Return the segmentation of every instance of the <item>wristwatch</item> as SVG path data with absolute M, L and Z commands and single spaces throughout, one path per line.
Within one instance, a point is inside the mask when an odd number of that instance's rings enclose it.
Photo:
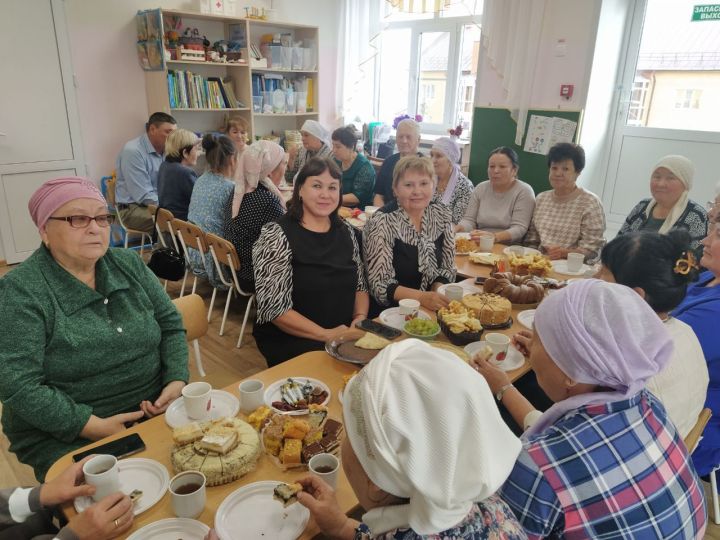
M 512 383 L 509 383 L 501 387 L 495 395 L 496 401 L 501 402 L 504 395 L 507 390 L 514 387 Z

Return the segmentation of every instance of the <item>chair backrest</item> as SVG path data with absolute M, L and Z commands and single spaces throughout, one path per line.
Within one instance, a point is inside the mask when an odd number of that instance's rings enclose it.
M 231 242 L 211 233 L 207 233 L 205 236 L 208 249 L 212 248 L 219 263 L 230 267 L 237 271 L 240 267 L 240 260 L 235 247 Z
M 689 453 L 694 451 L 707 424 L 712 415 L 712 410 L 708 408 L 704 408 L 699 414 L 697 422 L 684 439 L 684 441 Z
M 149 213 L 153 216 L 154 216 L 158 208 L 158 206 L 154 204 L 147 204 L 147 206 Z
M 175 218 L 171 223 L 172 227 L 181 238 L 183 242 L 187 247 L 191 247 L 203 253 L 207 253 L 208 249 L 205 239 L 205 234 L 200 227 L 192 223 Z
M 161 231 L 162 230 L 169 231 L 168 224 L 172 222 L 175 218 L 172 212 L 166 209 L 162 208 L 157 208 L 157 224 Z M 153 216 L 155 213 L 153 210 Z
M 111 207 L 116 207 L 116 178 L 112 177 L 108 177 L 106 183 L 106 192 L 105 196 L 108 203 Z
M 197 294 L 191 294 L 172 300 L 181 315 L 186 332 L 186 337 L 187 341 L 192 341 L 205 335 L 208 329 L 207 312 L 203 298 Z

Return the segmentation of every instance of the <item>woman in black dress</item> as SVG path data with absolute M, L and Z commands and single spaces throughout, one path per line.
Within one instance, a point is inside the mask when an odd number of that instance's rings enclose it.
M 324 349 L 324 343 L 356 322 L 367 317 L 369 298 L 359 244 L 352 227 L 340 219 L 337 214 L 341 200 L 341 171 L 330 159 L 312 158 L 303 167 L 298 174 L 287 213 L 276 222 L 265 225 L 253 249 L 253 255 L 257 305 L 257 315 L 253 333 L 259 350 L 265 357 L 270 367 L 305 352 Z
M 381 307 L 396 306 L 401 299 L 409 298 L 418 300 L 425 309 L 435 311 L 448 305 L 448 298 L 436 291 L 442 284 L 455 282 L 455 246 L 452 228 L 452 217 L 450 208 L 438 203 L 431 202 L 435 189 L 435 178 L 432 163 L 427 157 L 408 156 L 401 159 L 395 167 L 393 175 L 393 189 L 395 200 L 374 214 L 365 225 L 363 233 L 364 255 L 367 266 L 369 287 L 374 301 Z

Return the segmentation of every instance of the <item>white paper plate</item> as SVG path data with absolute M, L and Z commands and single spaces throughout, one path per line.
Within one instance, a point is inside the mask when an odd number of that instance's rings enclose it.
M 517 315 L 517 321 L 528 329 L 532 331 L 532 327 L 536 309 L 529 309 L 519 312 Z
M 459 239 L 463 239 L 470 240 L 471 238 L 470 233 L 468 232 L 457 232 L 453 235 L 456 240 Z
M 504 248 L 503 253 L 509 257 L 514 253 L 510 249 L 519 247 L 523 249 L 522 255 L 541 254 L 539 250 L 533 248 L 515 245 Z
M 441 294 L 446 295 L 446 289 L 448 285 L 457 285 L 463 288 L 463 296 L 473 294 L 479 294 L 483 292 L 483 289 L 465 281 L 451 284 L 444 284 L 437 288 L 437 292 Z
M 379 316 L 381 322 L 386 325 L 402 331 L 406 322 L 405 316 L 401 314 L 398 307 L 392 307 L 394 308 L 389 308 L 381 312 Z M 428 314 L 421 310 L 419 310 L 417 315 L 419 319 L 431 320 L 431 318 Z
M 265 392 L 264 397 L 265 404 L 270 407 L 275 411 L 282 414 L 297 415 L 303 415 L 308 413 L 308 409 L 301 409 L 293 411 L 283 411 L 272 407 L 272 401 L 282 401 L 280 387 L 287 382 L 287 378 L 276 381 L 269 386 L 268 386 Z M 306 381 L 312 383 L 314 386 L 319 387 L 327 392 L 327 398 L 320 404 L 325 405 L 330 401 L 331 391 L 329 387 L 324 383 L 316 379 L 305 377 L 292 377 L 292 379 L 303 385 Z
M 151 459 L 139 458 L 126 458 L 118 461 L 119 469 L 120 488 L 123 493 L 129 494 L 136 489 L 142 490 L 143 494 L 135 504 L 133 512 L 136 516 L 155 505 L 163 497 L 169 486 L 169 475 L 167 469 L 160 463 Z M 91 497 L 85 496 L 74 499 L 75 509 L 79 514 L 94 503 Z
M 563 259 L 550 261 L 554 271 L 559 274 L 575 276 L 583 276 L 587 271 L 591 269 L 587 264 L 583 264 L 577 272 L 572 272 L 568 270 L 567 264 L 567 260 Z
M 185 518 L 169 518 L 154 522 L 138 530 L 126 539 L 129 540 L 203 540 L 210 529 L 207 525 L 197 520 Z
M 338 391 L 337 398 L 338 396 L 338 400 L 342 405 L 343 403 L 343 390 L 342 388 Z
M 237 415 L 240 407 L 239 399 L 228 392 L 220 390 L 211 390 L 211 410 L 208 420 L 213 420 L 225 417 L 233 417 Z M 166 411 L 165 416 L 166 422 L 172 429 L 186 425 L 194 421 L 187 416 L 182 396 L 171 403 Z
M 491 361 L 492 364 L 497 366 L 505 371 L 509 371 L 520 368 L 524 363 L 525 360 L 522 354 L 512 345 L 509 345 L 507 355 L 504 361 L 498 362 Z M 464 351 L 471 357 L 485 347 L 486 344 L 484 340 L 475 342 L 465 346 Z
M 215 515 L 215 529 L 221 540 L 245 540 L 249 539 L 296 540 L 304 531 L 310 516 L 309 511 L 297 502 L 285 508 L 279 501 L 273 499 L 273 490 L 278 485 L 279 481 L 260 481 L 242 487 L 233 492 L 222 502 Z

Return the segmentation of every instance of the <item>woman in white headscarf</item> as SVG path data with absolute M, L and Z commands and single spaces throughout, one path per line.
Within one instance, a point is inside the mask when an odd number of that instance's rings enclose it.
M 287 162 L 287 155 L 279 144 L 265 140 L 261 140 L 247 147 L 240 159 L 234 195 L 231 201 L 230 219 L 225 226 L 225 238 L 232 242 L 236 249 L 241 262 L 237 277 L 244 291 L 254 291 L 254 283 L 252 257 L 252 248 L 259 236 L 263 225 L 276 220 L 285 213 L 285 202 L 277 186 L 283 179 Z
M 461 172 L 459 164 L 461 153 L 458 144 L 449 137 L 440 137 L 433 144 L 430 154 L 437 179 L 435 194 L 432 202 L 437 202 L 449 207 L 452 212 L 452 222 L 456 226 L 463 217 L 469 202 L 473 187 L 469 179 Z
M 341 451 L 344 471 L 365 513 L 361 524 L 339 511 L 333 490 L 315 475 L 300 479 L 305 491 L 299 494 L 298 501 L 309 509 L 322 532 L 333 538 L 419 539 L 431 535 L 441 538 L 466 539 L 504 538 L 508 540 L 524 539 L 524 534 L 509 509 L 494 493 L 507 478 L 520 450 L 520 442 L 502 421 L 487 385 L 468 365 L 449 352 L 434 348 L 419 340 L 410 339 L 387 347 L 349 383 L 344 393 L 343 413 L 346 432 Z
M 317 121 L 313 120 L 306 120 L 301 128 L 302 143 L 302 147 L 294 146 L 288 149 L 289 157 L 285 178 L 288 183 L 292 183 L 297 174 L 307 161 L 313 157 L 326 158 L 332 158 L 332 150 L 329 131 Z
M 703 206 L 689 199 L 689 192 L 692 188 L 695 169 L 691 161 L 682 155 L 667 155 L 659 160 L 653 170 L 650 183 L 651 198 L 643 199 L 631 210 L 619 232 L 618 235 L 637 230 L 655 231 L 664 234 L 673 229 L 686 229 L 691 237 L 691 248 L 696 251 L 708 231 L 708 220 L 707 213 Z
M 574 283 L 546 298 L 537 309 L 534 321 L 535 330 L 529 349 L 529 359 L 541 388 L 556 403 L 544 413 L 532 415 L 532 407 L 509 381 L 505 373 L 479 357 L 472 360 L 498 398 L 519 423 L 531 424 L 523 435 L 523 449 L 500 495 L 511 507 L 530 538 L 601 538 L 612 539 L 639 538 L 658 539 L 665 538 L 702 539 L 707 521 L 703 492 L 684 443 L 660 401 L 645 388 L 646 382 L 664 369 L 673 353 L 672 339 L 661 321 L 639 294 L 622 285 L 590 279 Z

